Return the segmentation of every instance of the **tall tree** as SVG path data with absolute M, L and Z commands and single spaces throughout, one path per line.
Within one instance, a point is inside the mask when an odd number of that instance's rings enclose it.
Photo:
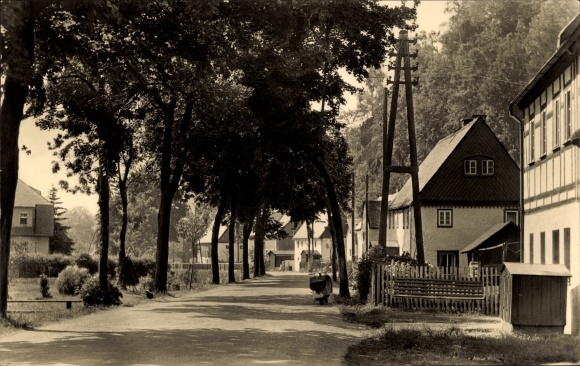
M 52 253 L 61 253 L 67 255 L 72 254 L 74 242 L 68 235 L 69 226 L 64 225 L 65 215 L 67 210 L 61 206 L 62 203 L 57 195 L 58 189 L 54 186 L 49 190 L 48 199 L 54 206 L 54 231 L 53 235 L 49 240 L 49 251 Z

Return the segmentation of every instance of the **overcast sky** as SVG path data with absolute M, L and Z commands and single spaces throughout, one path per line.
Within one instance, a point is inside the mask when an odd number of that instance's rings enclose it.
M 48 193 L 52 186 L 57 188 L 62 207 L 70 209 L 76 206 L 83 206 L 93 213 L 97 213 L 97 195 L 88 196 L 81 194 L 74 195 L 61 190 L 58 184 L 59 180 L 66 179 L 65 173 L 53 174 L 51 161 L 55 160 L 52 151 L 48 150 L 47 142 L 52 140 L 53 132 L 40 130 L 31 118 L 22 122 L 20 131 L 19 146 L 25 146 L 31 150 L 30 156 L 21 151 L 20 158 L 19 178 L 29 185 L 41 191 L 44 197 L 48 197 Z M 418 31 L 438 31 L 440 24 L 447 20 L 447 16 L 444 12 L 446 0 L 422 0 L 418 10 L 417 24 L 419 25 Z M 77 177 L 72 177 L 68 179 L 72 185 L 77 181 Z M 400 3 L 399 0 L 390 1 L 386 3 Z

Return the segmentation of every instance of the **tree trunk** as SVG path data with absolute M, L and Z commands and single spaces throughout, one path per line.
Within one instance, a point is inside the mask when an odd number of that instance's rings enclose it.
M 242 279 L 250 279 L 249 264 L 249 238 L 253 228 L 253 224 L 256 217 L 252 217 L 249 222 L 246 222 L 243 227 L 243 274 Z
M 100 221 L 100 241 L 101 247 L 99 267 L 99 290 L 107 292 L 108 290 L 108 262 L 109 240 L 109 212 L 110 190 L 108 173 L 106 167 L 102 166 L 99 168 L 98 187 L 99 197 L 98 201 Z
M 227 198 L 225 190 L 225 184 L 220 182 L 221 190 L 220 202 L 218 206 L 212 230 L 211 249 L 212 277 L 213 283 L 220 284 L 219 261 L 218 254 L 218 250 L 219 230 L 222 222 L 226 207 L 227 202 Z
M 332 218 L 335 230 L 337 241 L 338 267 L 339 267 L 339 294 L 344 297 L 350 297 L 350 292 L 349 290 L 345 251 L 344 238 L 342 231 L 341 216 L 338 201 L 334 184 L 323 163 L 315 157 L 310 155 L 309 158 L 310 160 L 321 175 L 325 183 L 332 213 Z
M 332 277 L 333 281 L 337 281 L 337 270 L 336 265 L 337 255 L 336 246 L 337 242 L 336 233 L 334 229 L 334 225 L 332 219 L 332 212 L 329 201 L 327 199 L 327 207 L 328 225 L 332 240 L 331 255 L 331 261 Z
M 173 145 L 177 142 L 173 140 L 173 126 L 176 106 L 177 102 L 174 98 L 165 109 L 166 113 L 164 124 L 164 133 L 162 154 L 160 183 L 161 189 L 161 200 L 158 215 L 158 231 L 156 257 L 155 288 L 157 292 L 167 292 L 167 279 L 169 248 L 170 221 L 172 201 L 178 188 L 179 183 L 184 167 L 183 156 L 179 156 L 175 159 L 172 158 Z M 179 131 L 179 136 L 185 138 L 192 118 L 193 106 L 189 101 L 185 107 Z M 175 160 L 173 172 L 171 170 L 172 160 Z
M 0 114 L 0 224 L 1 228 L 0 247 L 0 317 L 7 318 L 8 280 L 8 272 L 10 249 L 10 241 L 13 212 L 19 165 L 18 138 L 20 125 L 28 92 L 28 86 L 32 72 L 32 64 L 34 60 L 34 23 L 32 17 L 32 1 L 13 1 L 5 5 L 7 13 L 2 15 L 3 19 L 3 25 L 11 38 L 12 50 L 11 56 L 7 60 L 8 66 L 5 70 L 4 94 Z
M 122 208 L 122 218 L 121 227 L 119 235 L 119 242 L 120 244 L 118 260 L 119 270 L 119 281 L 121 288 L 126 289 L 125 277 L 127 279 L 125 271 L 128 270 L 125 268 L 126 264 L 125 262 L 126 258 L 126 237 L 128 221 L 128 202 L 126 181 L 122 181 L 120 173 L 119 176 L 119 182 L 118 182 Z
M 228 264 L 228 283 L 236 283 L 235 272 L 235 246 L 237 246 L 236 239 L 236 231 L 237 209 L 237 195 L 234 189 L 231 195 L 230 200 L 230 216 L 228 238 L 229 246 L 228 255 L 229 253 Z
M 263 253 L 264 244 L 264 240 L 266 233 L 266 224 L 265 220 L 268 216 L 268 210 L 264 207 L 258 215 L 256 221 L 255 235 L 254 264 L 254 279 L 265 274 L 264 262 Z

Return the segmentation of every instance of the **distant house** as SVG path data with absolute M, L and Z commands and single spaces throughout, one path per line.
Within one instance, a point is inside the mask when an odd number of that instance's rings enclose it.
M 270 251 L 292 251 L 294 248 L 293 237 L 298 227 L 298 223 L 292 223 L 290 216 L 282 214 L 276 212 L 272 214 L 272 219 L 280 223 L 282 231 L 286 232 L 286 238 L 278 238 L 270 239 L 266 238 L 264 241 L 264 248 L 266 254 Z
M 530 264 L 564 264 L 572 274 L 568 288 L 566 324 L 565 332 L 580 334 L 580 117 L 580 55 L 580 15 L 576 15 L 574 19 L 560 32 L 554 53 L 511 103 L 509 111 L 523 117 L 520 123 L 522 144 L 521 150 L 523 218 L 523 262 Z
M 496 224 L 512 221 L 518 225 L 519 169 L 517 165 L 487 124 L 485 115 L 476 115 L 464 122 L 464 126 L 454 133 L 441 139 L 419 167 L 419 182 L 425 261 L 433 265 L 451 267 L 466 267 L 468 263 L 467 256 L 460 256 L 460 251 Z M 416 245 L 412 206 L 413 198 L 410 178 L 394 198 L 390 208 L 388 222 L 388 240 L 396 240 L 402 251 L 416 257 Z
M 213 222 L 208 228 L 206 232 L 199 242 L 195 257 L 195 263 L 211 263 L 211 243 L 213 226 Z M 219 229 L 218 238 L 218 262 L 228 262 L 229 258 L 229 227 L 226 225 L 221 225 Z M 241 263 L 243 258 L 243 246 L 241 237 L 237 237 L 234 251 L 234 263 Z M 249 254 L 253 249 L 253 242 L 251 239 L 248 243 L 249 249 Z
M 17 183 L 11 231 L 11 242 L 12 248 L 18 247 L 20 250 L 33 253 L 49 253 L 49 239 L 54 235 L 54 207 L 52 203 L 41 195 L 40 191 L 29 186 L 19 179 Z
M 361 221 L 357 231 L 357 241 L 358 245 L 357 250 L 357 257 L 360 258 L 370 247 L 379 245 L 378 243 L 380 224 L 381 204 L 382 200 L 369 200 L 367 206 L 367 201 L 363 202 L 363 212 Z M 387 255 L 398 255 L 402 254 L 398 242 L 387 237 Z M 389 206 L 391 205 L 395 195 L 389 195 Z
M 331 263 L 332 249 L 332 237 L 328 225 L 326 215 L 322 215 L 319 219 L 315 220 L 312 224 L 312 235 L 313 241 L 310 247 L 310 252 L 308 246 L 308 229 L 305 221 L 301 224 L 293 237 L 294 247 L 294 271 L 308 271 L 308 262 L 310 253 L 311 264 L 320 265 L 323 263 Z

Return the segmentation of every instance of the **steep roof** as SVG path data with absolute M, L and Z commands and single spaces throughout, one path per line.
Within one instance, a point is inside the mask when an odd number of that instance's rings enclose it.
M 439 141 L 434 148 L 420 165 L 419 170 L 419 191 L 422 191 L 424 187 L 431 179 L 454 150 L 463 139 L 479 118 Z M 411 179 L 409 179 L 395 197 L 391 206 L 394 209 L 409 206 L 412 202 L 412 184 Z
M 519 168 L 515 162 L 487 124 L 483 116 L 476 116 L 475 119 L 454 133 L 440 140 L 419 167 L 419 186 L 422 204 L 472 204 L 485 205 L 490 204 L 517 205 L 519 194 Z M 475 177 L 466 177 L 463 173 L 463 163 L 465 158 L 491 159 L 495 162 L 493 175 L 488 177 L 479 176 Z M 413 197 L 411 179 L 409 179 L 395 198 L 390 209 L 397 209 L 407 207 L 412 204 Z
M 15 200 L 14 207 L 34 207 L 37 205 L 51 205 L 50 201 L 42 196 L 40 191 L 26 184 L 22 180 L 18 179 L 16 190 Z
M 322 214 L 320 218 L 314 221 L 313 226 L 313 238 L 316 239 L 322 238 L 327 236 L 323 236 L 326 230 L 328 223 L 326 214 Z M 308 234 L 306 224 L 306 222 L 303 222 L 296 232 L 292 239 L 295 240 L 308 239 Z
M 212 221 L 212 224 L 207 228 L 206 232 L 202 238 L 200 238 L 200 244 L 211 244 L 212 235 L 213 223 Z M 228 229 L 227 225 L 220 225 L 218 237 L 218 243 L 229 242 L 227 237 L 225 234 Z

